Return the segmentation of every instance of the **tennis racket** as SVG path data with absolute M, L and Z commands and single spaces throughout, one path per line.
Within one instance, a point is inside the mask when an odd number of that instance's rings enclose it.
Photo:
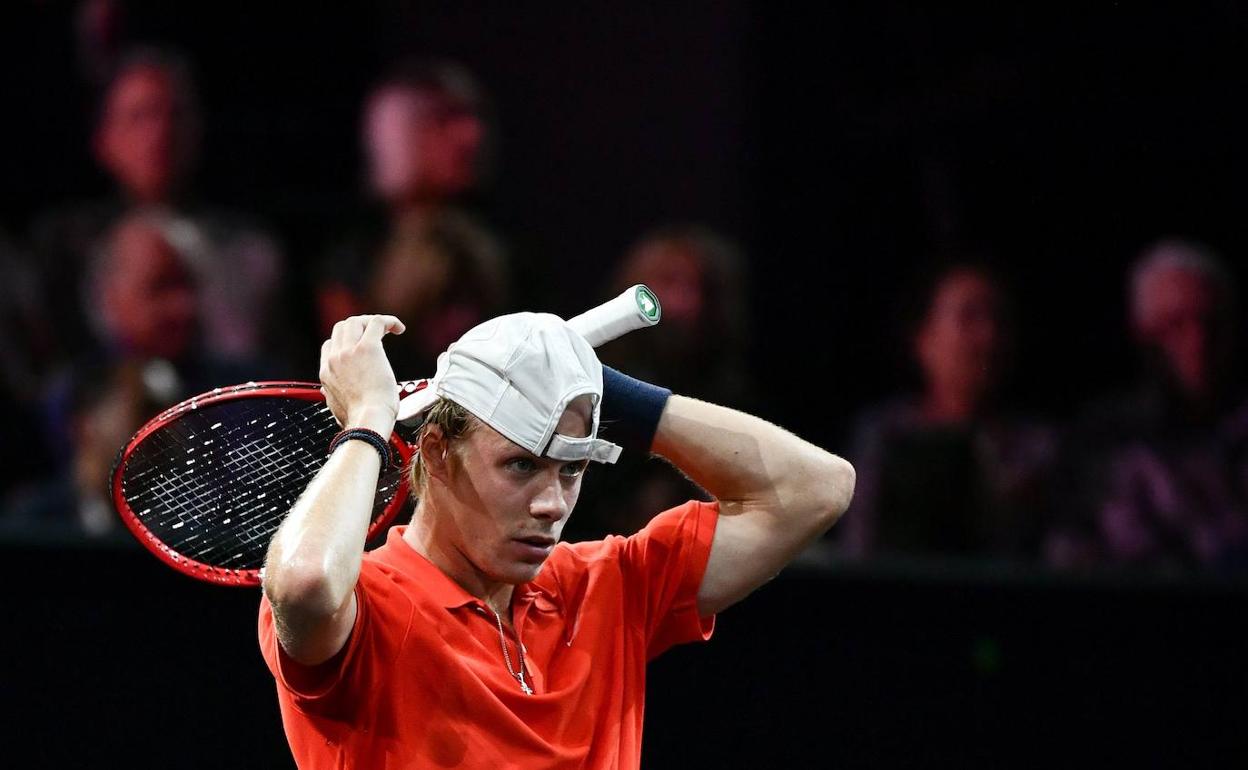
M 268 543 L 304 489 L 328 459 L 327 446 L 340 427 L 330 411 L 318 382 L 250 382 L 221 388 L 190 398 L 158 414 L 136 432 L 120 450 L 110 478 L 110 496 L 123 522 L 135 537 L 165 564 L 191 577 L 219 585 L 258 586 Z M 370 540 L 389 525 L 409 497 L 405 468 L 413 454 L 421 408 L 433 399 L 429 379 L 396 383 L 400 390 L 399 420 L 389 442 L 397 462 L 380 473 L 368 534 Z M 657 297 L 640 283 L 608 302 L 571 319 L 567 322 L 595 347 L 633 330 L 656 324 L 662 315 Z

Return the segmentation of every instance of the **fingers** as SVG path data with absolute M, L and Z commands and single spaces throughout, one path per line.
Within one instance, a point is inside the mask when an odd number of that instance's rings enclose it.
M 352 316 L 335 323 L 329 338 L 322 343 L 320 354 L 320 378 L 323 383 L 333 371 L 339 371 L 347 362 L 379 359 L 385 361 L 385 354 L 381 347 L 381 339 L 386 333 L 402 334 L 406 329 L 402 321 L 393 315 L 378 314 Z M 357 359 L 362 353 L 365 359 Z
M 374 315 L 369 317 L 360 339 L 364 341 L 380 340 L 387 333 L 401 334 L 405 330 L 405 326 L 397 317 L 388 315 Z
M 386 333 L 402 333 L 406 327 L 396 316 L 378 314 L 353 316 L 339 321 L 321 347 L 320 378 L 327 405 L 339 423 L 344 424 L 355 414 L 380 406 L 387 407 L 391 415 L 397 410 L 398 398 L 393 371 L 380 342 Z
M 386 333 L 402 334 L 405 330 L 405 324 L 394 315 L 377 315 L 366 315 L 352 316 L 337 322 L 333 328 L 330 339 L 330 350 L 336 351 L 355 346 L 363 339 L 378 340 Z
M 330 357 L 332 349 L 332 338 L 324 341 L 321 347 L 319 369 L 319 379 L 323 382 L 328 375 Z
M 361 325 L 356 315 L 339 321 L 333 327 L 329 341 L 329 350 L 331 354 L 341 351 L 353 344 L 359 337 Z

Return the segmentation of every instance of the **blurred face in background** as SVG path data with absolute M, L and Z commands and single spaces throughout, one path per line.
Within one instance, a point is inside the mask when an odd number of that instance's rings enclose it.
M 624 278 L 627 285 L 643 283 L 650 287 L 661 300 L 664 325 L 669 328 L 678 327 L 684 330 L 698 329 L 703 322 L 706 308 L 706 277 L 703 258 L 694 244 L 680 239 L 663 238 L 643 243 L 627 257 Z
M 132 221 L 121 225 L 113 235 L 107 274 L 102 278 L 101 297 L 106 324 L 110 332 L 128 353 L 177 360 L 190 351 L 196 330 L 198 309 L 193 279 L 182 259 L 157 227 L 141 222 Z
M 971 410 L 978 406 L 998 383 L 1006 340 L 1000 292 L 989 278 L 975 270 L 959 269 L 948 274 L 937 284 L 926 316 L 915 337 L 915 353 L 929 393 L 939 393 L 944 400 L 958 402 Z
M 381 89 L 371 99 L 366 110 L 364 136 L 370 183 L 375 194 L 391 204 L 451 198 L 463 193 L 475 185 L 484 137 L 484 126 L 480 116 L 468 108 L 457 105 L 449 98 L 396 86 Z
M 1142 343 L 1157 354 L 1166 374 L 1191 400 L 1199 400 L 1210 395 L 1215 387 L 1229 356 L 1229 330 L 1222 311 L 1221 295 L 1209 278 L 1197 271 L 1175 266 L 1155 268 L 1143 277 L 1136 288 L 1136 333 Z
M 133 198 L 146 203 L 164 202 L 176 191 L 192 162 L 197 140 L 196 131 L 186 98 L 179 90 L 172 74 L 158 66 L 138 65 L 121 74 L 109 89 L 94 140 L 97 159 L 122 188 Z

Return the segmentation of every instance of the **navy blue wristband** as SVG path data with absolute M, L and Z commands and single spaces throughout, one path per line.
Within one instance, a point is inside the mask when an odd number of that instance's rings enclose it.
M 390 467 L 391 455 L 387 441 L 378 433 L 369 429 L 361 428 L 342 430 L 330 442 L 328 454 L 332 454 L 337 447 L 349 440 L 362 440 L 371 445 L 379 454 L 383 471 Z
M 671 391 L 630 377 L 603 364 L 603 393 L 601 413 L 601 423 L 608 429 L 605 438 L 629 450 L 648 452 L 652 445 L 659 421 L 668 399 L 672 395 Z

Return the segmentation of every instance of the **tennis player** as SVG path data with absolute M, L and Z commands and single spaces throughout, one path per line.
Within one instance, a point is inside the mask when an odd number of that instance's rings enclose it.
M 395 376 L 383 350 L 382 337 L 405 329 L 392 315 L 356 316 L 337 323 L 322 349 L 320 375 L 329 405 L 346 430 L 333 441 L 330 457 L 286 518 L 269 547 L 259 617 L 259 645 L 275 678 L 284 729 L 301 768 L 639 768 L 647 662 L 675 644 L 710 638 L 714 617 L 771 578 L 847 509 L 855 482 L 849 463 L 757 417 L 676 395 L 602 366 L 588 343 L 556 316 L 524 313 L 492 319 L 468 332 L 441 356 L 410 477 L 419 500 L 410 525 L 392 527 L 384 545 L 365 554 L 365 536 L 380 470 L 399 407 Z M 588 462 L 614 462 L 620 447 L 660 454 L 713 495 L 715 503 L 691 502 L 660 513 L 637 535 L 572 544 L 558 542 L 575 505 Z

